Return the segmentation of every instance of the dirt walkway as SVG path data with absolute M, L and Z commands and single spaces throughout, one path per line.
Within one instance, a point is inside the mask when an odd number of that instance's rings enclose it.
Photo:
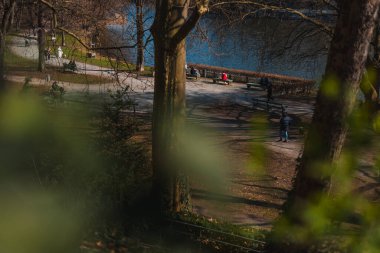
M 38 47 L 37 40 L 30 40 L 29 46 L 25 46 L 25 39 L 22 37 L 17 37 L 13 36 L 11 43 L 12 43 L 11 48 L 12 52 L 18 55 L 28 59 L 37 60 L 38 58 Z M 101 67 L 80 62 L 76 62 L 78 69 L 78 73 L 96 75 L 100 76 L 101 75 L 112 74 L 115 72 L 111 69 Z M 64 58 L 58 58 L 56 52 L 52 52 L 50 60 L 46 60 L 46 64 L 53 66 L 62 67 L 64 63 L 69 63 L 69 60 Z

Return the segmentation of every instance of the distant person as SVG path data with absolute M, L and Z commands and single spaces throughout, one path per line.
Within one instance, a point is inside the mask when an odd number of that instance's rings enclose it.
M 200 76 L 200 71 L 197 69 L 195 69 L 195 73 L 198 79 L 199 77 L 200 79 L 201 74 Z
M 269 100 L 274 100 L 273 95 L 272 84 L 271 82 L 267 77 L 265 83 L 266 83 L 267 95 L 267 102 L 271 101 Z
M 48 60 L 48 49 L 46 49 L 45 48 L 44 53 L 45 60 Z
M 222 81 L 227 81 L 228 79 L 227 73 L 223 72 L 221 77 Z
M 49 61 L 51 57 L 51 49 L 52 48 L 48 47 L 47 52 L 47 57 Z
M 284 112 L 280 119 L 280 137 L 279 141 L 281 141 L 288 142 L 289 138 L 289 133 L 288 135 L 290 125 L 292 120 L 291 117 L 288 116 L 287 112 Z
M 27 47 L 31 44 L 30 43 L 28 39 L 25 39 L 25 47 Z
M 34 25 L 32 25 L 32 30 L 33 36 L 36 36 L 36 26 Z
M 50 60 L 50 57 L 51 51 L 50 47 L 44 50 L 45 60 Z
M 265 77 L 261 77 L 259 81 L 259 84 L 265 89 L 266 89 L 269 81 L 269 79 Z
M 56 42 L 56 38 L 55 34 L 53 34 L 51 39 L 54 46 L 55 46 Z
M 63 51 L 61 47 L 59 46 L 57 50 L 59 60 L 60 59 L 61 59 L 63 55 Z
M 196 76 L 197 74 L 197 70 L 192 66 L 190 69 L 190 73 L 192 76 Z

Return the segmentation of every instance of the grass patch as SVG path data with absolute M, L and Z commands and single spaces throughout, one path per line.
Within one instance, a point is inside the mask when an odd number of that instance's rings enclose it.
M 66 34 L 65 40 L 66 46 L 62 47 L 64 55 L 66 55 L 66 58 L 76 60 L 77 62 L 81 62 L 101 67 L 108 68 L 116 69 L 120 71 L 135 72 L 136 64 L 127 63 L 122 60 L 117 60 L 113 58 L 97 54 L 95 58 L 88 58 L 87 56 L 88 50 L 82 45 L 74 38 Z M 145 70 L 140 75 L 147 76 L 153 76 L 153 67 L 145 66 Z M 53 51 L 56 52 L 56 50 L 61 43 L 61 36 L 57 36 L 56 47 L 52 47 Z
M 5 53 L 5 67 L 6 73 L 11 75 L 33 77 L 31 78 L 45 79 L 49 74 L 51 80 L 63 82 L 75 83 L 86 84 L 100 84 L 112 82 L 113 80 L 109 78 L 103 76 L 99 76 L 66 72 L 62 72 L 62 68 L 50 66 L 46 66 L 46 71 L 42 72 L 37 71 L 37 67 L 38 63 L 36 60 L 28 59 L 15 54 L 7 46 Z M 11 38 L 7 36 L 7 42 L 11 44 Z
M 9 49 L 8 45 L 5 50 L 5 54 L 4 58 L 5 68 L 6 72 L 11 72 L 11 71 L 16 69 L 22 71 L 37 71 L 37 67 L 38 63 L 37 60 L 28 59 L 15 54 Z M 11 44 L 11 37 L 7 36 L 7 45 Z
M 207 228 L 225 232 L 231 234 L 235 235 L 259 240 L 265 240 L 266 231 L 256 229 L 256 228 L 248 226 L 241 226 L 232 224 L 221 220 L 211 219 L 191 213 L 180 214 L 176 219 L 188 223 L 201 226 Z
M 246 248 L 258 250 L 263 250 L 265 245 L 264 245 L 267 235 L 266 231 L 256 229 L 256 228 L 244 226 L 240 226 L 219 220 L 211 219 L 191 213 L 185 213 L 175 217 L 176 220 L 194 225 L 194 227 L 181 224 L 172 223 L 174 227 L 187 234 L 193 234 L 193 238 L 210 248 L 216 250 L 223 252 L 240 252 L 241 249 Z

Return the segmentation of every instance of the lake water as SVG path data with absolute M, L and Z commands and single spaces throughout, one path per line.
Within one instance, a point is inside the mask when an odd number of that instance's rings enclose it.
M 287 75 L 319 80 L 325 69 L 328 40 L 327 36 L 314 27 L 298 20 L 279 20 L 272 18 L 251 18 L 243 22 L 227 23 L 227 19 L 222 19 L 215 16 L 209 16 L 204 18 L 187 39 L 187 62 L 247 70 Z M 128 25 L 123 27 L 117 26 L 110 26 L 111 30 L 122 36 L 123 43 L 134 44 L 133 35 L 136 31 L 131 21 Z M 145 57 L 145 65 L 153 65 L 153 45 L 151 41 L 146 48 Z M 135 49 L 131 49 L 126 52 L 127 61 L 135 62 Z M 144 24 L 149 29 L 153 18 Z M 133 13 L 126 17 L 133 21 Z M 145 14 L 153 16 L 152 11 Z M 145 38 L 149 36 L 147 31 Z

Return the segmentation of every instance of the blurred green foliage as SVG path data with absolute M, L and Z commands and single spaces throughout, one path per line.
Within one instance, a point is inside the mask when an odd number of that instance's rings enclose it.
M 379 219 L 380 207 L 378 203 L 379 195 L 377 187 L 380 183 L 378 156 L 379 147 L 378 142 L 378 117 L 369 117 L 370 111 L 356 99 L 356 105 L 347 122 L 349 129 L 346 142 L 339 160 L 332 164 L 321 161 L 314 163 L 311 177 L 322 180 L 331 180 L 331 187 L 320 192 L 315 196 L 304 200 L 301 192 L 296 198 L 298 206 L 293 206 L 291 214 L 297 217 L 298 223 L 292 223 L 285 215 L 279 219 L 277 229 L 274 233 L 274 241 L 281 241 L 289 245 L 293 244 L 307 252 L 352 252 L 356 253 L 369 252 L 379 252 L 380 242 L 380 228 Z M 328 78 L 321 86 L 322 95 L 335 99 L 339 94 L 339 86 L 335 78 Z M 315 152 L 324 148 L 316 143 Z M 372 72 L 366 78 L 374 78 Z M 313 140 L 318 140 L 317 135 Z
M 116 105 L 126 97 L 114 97 L 106 102 L 102 111 L 93 113 L 82 106 L 77 106 L 66 103 L 52 106 L 31 91 L 14 94 L 2 95 L 0 109 L 0 197 L 2 204 L 0 211 L 0 225 L 2 229 L 0 233 L 0 251 L 17 253 L 50 252 L 75 252 L 83 238 L 84 230 L 91 225 L 105 223 L 110 217 L 120 215 L 134 200 L 143 194 L 141 183 L 142 179 L 138 179 L 135 173 L 137 167 L 149 169 L 149 161 L 143 148 L 130 139 L 137 128 L 137 122 L 118 113 L 131 104 Z

